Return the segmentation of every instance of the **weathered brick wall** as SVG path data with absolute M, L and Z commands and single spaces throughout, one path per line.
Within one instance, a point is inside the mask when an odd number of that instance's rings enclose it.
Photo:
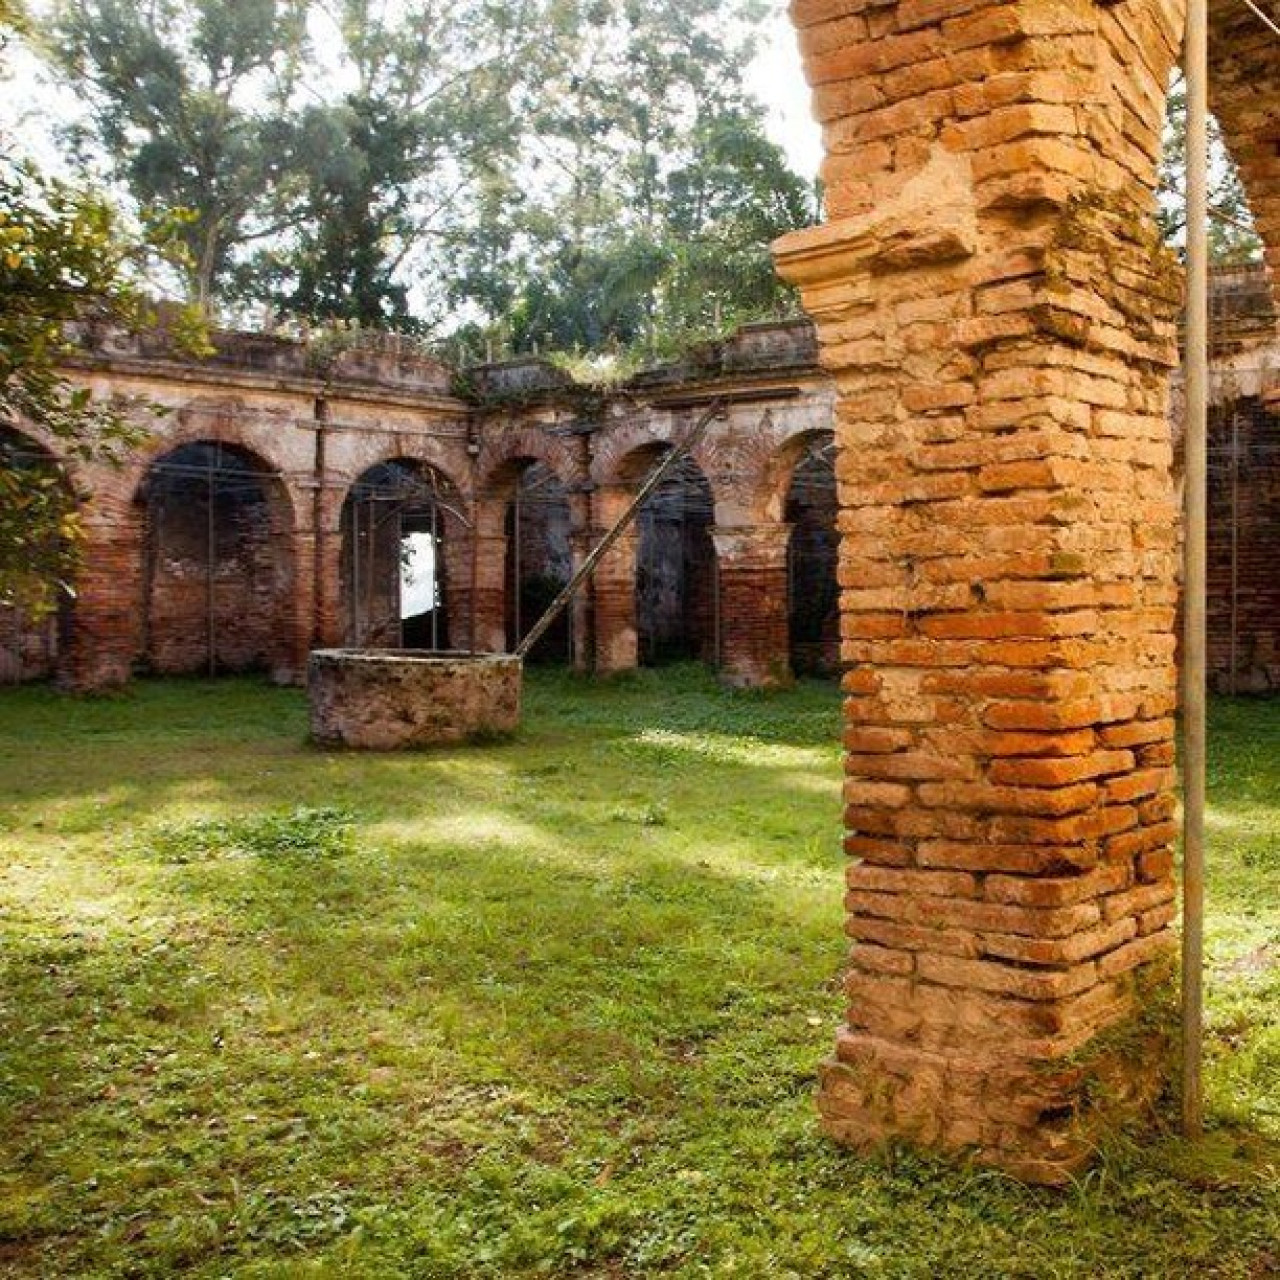
M 759 394 L 759 401 L 732 405 L 725 421 L 714 423 L 694 462 L 711 487 L 714 524 L 699 556 L 715 556 L 715 574 L 688 595 L 696 633 L 709 660 L 719 632 L 719 662 L 728 681 L 749 684 L 785 681 L 792 666 L 839 665 L 835 635 L 794 648 L 803 625 L 794 615 L 823 592 L 831 501 L 813 492 L 797 507 L 792 480 L 815 443 L 830 432 L 834 387 L 815 362 L 810 331 L 803 326 L 755 326 L 692 363 L 653 371 L 584 414 L 582 395 L 559 371 L 532 360 L 477 375 L 518 396 L 511 405 L 470 406 L 441 394 L 448 378 L 390 365 L 384 384 L 308 381 L 295 349 L 276 340 L 229 349 L 208 365 L 172 363 L 162 347 L 100 353 L 78 373 L 99 393 L 145 397 L 165 403 L 173 412 L 155 424 L 155 440 L 121 472 L 72 468 L 89 501 L 90 552 L 67 647 L 49 646 L 44 627 L 19 640 L 0 629 L 0 679 L 40 677 L 56 665 L 69 683 L 121 681 L 147 660 L 147 531 L 137 499 L 152 464 L 187 441 L 213 440 L 240 447 L 259 461 L 269 491 L 278 485 L 288 499 L 284 527 L 274 532 L 278 600 L 268 608 L 263 573 L 252 607 L 233 593 L 217 634 L 229 638 L 240 616 L 275 617 L 273 652 L 264 658 L 261 634 L 248 647 L 260 656 L 226 653 L 224 666 L 265 661 L 278 679 L 299 679 L 308 647 L 346 644 L 355 640 L 348 498 L 362 474 L 394 458 L 433 469 L 463 516 L 479 492 L 484 507 L 474 595 L 479 647 L 506 647 L 512 640 L 510 504 L 518 478 L 537 466 L 563 486 L 569 524 L 556 533 L 561 573 L 567 537 L 576 566 L 622 508 L 654 455 L 689 430 L 695 410 L 716 392 Z M 573 661 L 585 668 L 619 670 L 643 658 L 635 639 L 636 540 L 625 540 L 572 609 Z M 183 574 L 160 586 L 161 666 L 197 667 L 196 636 L 206 631 L 193 562 L 186 572 L 186 610 L 165 618 Z M 470 529 L 459 519 L 446 538 L 447 597 L 437 632 L 456 645 L 470 645 L 472 560 Z M 1266 336 L 1249 320 L 1249 344 L 1219 342 L 1220 399 L 1263 396 L 1255 348 L 1275 331 L 1270 311 Z M 379 635 L 389 643 L 398 635 L 396 537 L 386 529 L 374 555 Z M 1217 281 L 1214 332 L 1223 333 L 1256 308 L 1258 289 L 1246 272 Z M 561 632 L 547 644 L 559 656 L 569 652 L 569 636 Z M 786 565 L 774 554 L 781 538 L 790 542 Z
M 1258 694 L 1280 691 L 1280 489 L 1280 413 L 1269 412 L 1258 398 L 1245 398 L 1220 406 L 1214 413 L 1210 432 L 1209 465 L 1212 480 L 1209 491 L 1208 612 L 1208 662 L 1213 687 L 1221 693 Z
M 1278 36 L 1241 0 L 1209 0 L 1210 30 L 1210 108 L 1218 119 L 1225 141 L 1239 169 L 1258 231 L 1262 238 L 1273 281 L 1280 281 L 1280 110 L 1280 59 L 1277 55 Z M 1273 1 L 1261 0 L 1259 7 L 1270 14 L 1273 22 L 1280 21 L 1280 13 Z
M 781 268 L 800 285 L 837 387 L 847 768 L 849 1010 L 820 1098 L 831 1132 L 858 1145 L 896 1136 L 976 1153 L 1032 1179 L 1060 1180 L 1086 1157 L 1109 1109 L 1151 1096 L 1165 1068 L 1156 1032 L 1144 1043 L 1142 978 L 1157 979 L 1170 950 L 1176 521 L 1165 397 L 1179 280 L 1154 238 L 1152 199 L 1167 78 L 1181 37 L 1175 12 L 1151 0 L 1125 3 L 795 0 L 792 7 L 826 140 L 830 223 L 779 245 Z
M 1260 694 L 1280 690 L 1280 576 L 1275 567 L 1280 527 L 1280 354 L 1278 312 L 1264 272 L 1251 269 L 1218 268 L 1211 280 L 1210 342 L 1211 360 L 1208 464 L 1208 663 L 1211 686 L 1219 692 Z M 1175 427 L 1180 439 L 1181 423 L 1175 414 Z

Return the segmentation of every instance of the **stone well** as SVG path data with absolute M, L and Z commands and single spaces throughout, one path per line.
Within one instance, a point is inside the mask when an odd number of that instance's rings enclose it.
M 311 737 L 317 744 L 380 752 L 463 742 L 481 736 L 507 734 L 519 727 L 523 660 L 511 655 L 474 655 L 403 650 L 321 650 L 310 655 L 308 683 Z

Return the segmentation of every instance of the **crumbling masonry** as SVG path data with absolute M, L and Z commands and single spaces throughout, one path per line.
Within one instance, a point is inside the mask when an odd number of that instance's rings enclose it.
M 1180 280 L 1154 235 L 1153 197 L 1166 91 L 1183 30 L 1180 6 L 1155 0 L 794 0 L 791 5 L 825 138 L 829 223 L 780 242 L 777 260 L 817 324 L 822 363 L 836 379 L 847 787 L 848 931 L 853 940 L 847 1021 L 823 1078 L 821 1107 L 830 1131 L 858 1146 L 894 1136 L 976 1153 L 1033 1180 L 1059 1181 L 1086 1158 L 1107 1117 L 1151 1098 L 1165 1077 L 1158 1017 L 1145 1018 L 1173 948 L 1174 738 L 1178 523 L 1166 402 Z M 1280 58 L 1275 37 L 1235 0 L 1213 0 L 1216 110 L 1243 173 L 1274 268 L 1280 267 Z
M 703 658 L 735 685 L 771 685 L 788 681 L 794 667 L 833 670 L 837 661 L 831 383 L 817 366 L 812 328 L 801 321 L 753 326 L 676 364 L 655 369 L 606 394 L 576 384 L 548 363 L 532 359 L 470 370 L 464 378 L 394 340 L 348 348 L 321 373 L 298 343 L 256 335 L 218 334 L 214 358 L 182 359 L 160 333 L 88 335 L 68 373 L 96 394 L 162 406 L 148 441 L 119 467 L 57 460 L 83 501 L 87 543 L 76 595 L 58 618 L 37 626 L 0 611 L 0 681 L 55 676 L 71 688 L 92 689 L 126 681 L 134 674 L 266 670 L 283 682 L 299 681 L 312 647 L 360 646 L 509 651 L 630 500 L 656 461 L 684 438 L 709 402 L 728 396 L 728 408 L 601 566 L 567 623 L 549 636 L 541 655 L 605 674 L 667 657 Z M 402 550 L 414 533 L 438 550 L 437 606 L 408 621 L 402 615 Z M 37 458 L 52 445 L 10 432 L 2 437 Z
M 389 353 L 350 352 L 322 377 L 288 343 L 228 338 L 220 359 L 197 368 L 160 349 L 92 343 L 76 375 L 99 394 L 139 394 L 171 406 L 152 443 L 120 471 L 64 465 L 87 499 L 88 563 L 55 653 L 27 630 L 7 650 L 11 675 L 47 671 L 80 688 L 127 679 L 132 671 L 263 666 L 294 680 L 314 644 L 383 643 L 401 622 L 384 568 L 399 557 L 378 513 L 393 506 L 401 529 L 438 535 L 446 606 L 431 618 L 453 647 L 508 648 L 528 583 L 510 568 L 512 543 L 539 539 L 538 576 L 565 575 L 625 507 L 644 473 L 717 394 L 746 393 L 694 454 L 683 501 L 658 508 L 613 551 L 575 611 L 563 648 L 595 671 L 623 670 L 673 633 L 637 615 L 637 599 L 677 595 L 688 627 L 677 639 L 743 685 L 786 679 L 800 630 L 822 650 L 823 617 L 798 629 L 793 580 L 819 582 L 830 536 L 811 482 L 835 413 L 847 768 L 849 1008 L 819 1099 L 830 1132 L 860 1147 L 891 1137 L 968 1151 L 1029 1178 L 1059 1182 L 1086 1159 L 1111 1115 L 1136 1110 L 1164 1084 L 1167 965 L 1172 946 L 1178 517 L 1167 403 L 1180 275 L 1152 232 L 1152 200 L 1166 86 L 1182 32 L 1179 5 L 1150 0 L 792 0 L 827 152 L 828 225 L 784 239 L 777 253 L 816 324 L 821 372 L 804 325 L 750 329 L 684 369 L 653 372 L 614 394 L 591 398 L 535 363 L 481 370 L 462 388 L 441 367 Z M 1212 0 L 1215 109 L 1244 178 L 1273 273 L 1280 270 L 1280 67 L 1276 39 L 1238 0 Z M 1213 655 L 1228 677 L 1264 689 L 1277 681 L 1273 544 L 1234 542 L 1213 559 L 1217 595 L 1230 588 L 1227 644 L 1219 608 Z M 1250 372 L 1217 426 L 1230 440 L 1234 481 L 1214 499 L 1274 530 L 1276 384 Z M 636 581 L 661 529 L 680 565 L 659 583 Z M 518 501 L 535 487 L 554 498 L 529 520 Z M 684 552 L 714 549 L 713 588 Z M 1241 493 L 1240 466 L 1269 478 Z

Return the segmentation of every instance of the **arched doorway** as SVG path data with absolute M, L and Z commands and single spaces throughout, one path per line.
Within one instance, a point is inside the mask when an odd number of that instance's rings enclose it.
M 566 487 L 545 463 L 533 462 L 523 466 L 506 511 L 506 633 L 508 650 L 514 651 L 569 580 L 573 573 L 572 522 Z M 572 613 L 565 609 L 530 654 L 530 661 L 547 663 L 572 662 Z
M 356 480 L 344 504 L 341 527 L 344 624 L 346 643 L 352 647 L 405 648 L 440 651 L 450 647 L 445 546 L 450 526 L 460 518 L 461 509 L 454 483 L 432 466 L 412 459 L 394 459 L 368 469 Z
M 21 562 L 7 565 L 0 586 L 0 685 L 45 679 L 54 674 L 70 613 L 71 595 L 64 579 L 67 569 L 64 542 L 57 536 L 32 542 L 29 531 L 35 523 L 55 530 L 77 504 L 63 469 L 52 454 L 30 437 L 10 427 L 0 426 L 0 476 L 9 477 L 21 491 L 21 502 L 0 490 L 0 520 L 15 522 L 14 537 L 4 539 L 5 546 L 20 546 Z
M 636 618 L 639 664 L 658 665 L 681 660 L 717 661 L 717 560 L 711 533 L 714 522 L 714 505 L 711 486 L 693 459 L 683 458 L 641 506 L 637 517 Z
M 830 432 L 816 437 L 792 474 L 785 507 L 785 521 L 792 527 L 788 547 L 788 610 L 791 669 L 797 675 L 831 675 L 839 669 L 839 643 L 838 534 L 836 524 L 838 504 L 834 465 L 835 446 Z
M 137 494 L 143 521 L 142 630 L 139 659 L 144 670 L 162 674 L 229 673 L 275 669 L 289 650 L 293 583 L 289 508 L 281 480 L 261 458 L 238 446 L 215 440 L 202 440 L 179 446 L 152 463 Z

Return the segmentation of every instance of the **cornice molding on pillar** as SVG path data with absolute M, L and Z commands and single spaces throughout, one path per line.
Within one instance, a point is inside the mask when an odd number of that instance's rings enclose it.
M 774 243 L 773 251 L 780 274 L 807 294 L 833 284 L 851 282 L 860 277 L 957 263 L 975 255 L 980 245 L 972 166 L 969 157 L 937 149 L 931 160 L 905 182 L 897 194 L 870 214 L 841 219 L 786 235 Z

